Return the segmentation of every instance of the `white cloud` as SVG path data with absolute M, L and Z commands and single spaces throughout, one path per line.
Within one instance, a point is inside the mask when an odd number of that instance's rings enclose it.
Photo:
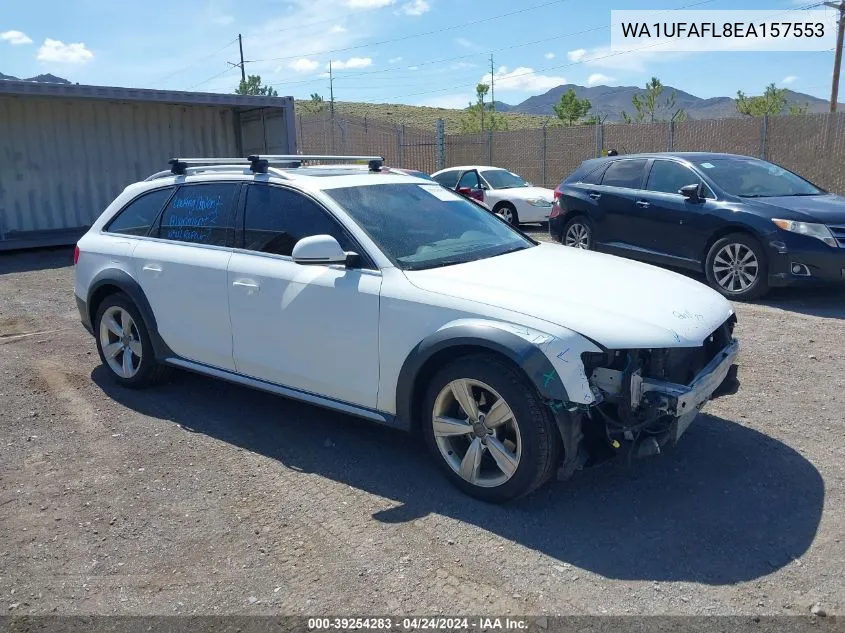
M 782 79 L 781 83 L 786 85 L 794 83 L 798 78 L 799 77 L 792 75 L 790 75 Z
M 370 58 L 352 57 L 345 61 L 341 60 L 332 60 L 332 69 L 336 70 L 363 68 L 368 67 L 372 65 L 372 59 Z
M 429 11 L 431 7 L 426 0 L 412 0 L 402 6 L 402 12 L 411 16 L 419 16 Z
M 300 58 L 288 64 L 289 68 L 297 72 L 310 72 L 315 70 L 321 65 L 317 61 L 306 58 Z
M 409 66 L 407 69 L 411 71 L 415 71 L 418 70 L 418 66 Z
M 92 52 L 86 48 L 84 43 L 77 43 L 65 44 L 58 40 L 47 38 L 39 49 L 36 58 L 38 61 L 60 63 L 83 64 L 91 60 L 94 56 Z
M 608 46 L 589 49 L 576 49 L 568 52 L 567 56 L 571 63 L 582 63 L 588 66 L 627 72 L 645 72 L 658 62 L 673 61 L 689 53 L 675 53 L 658 50 L 654 48 L 617 51 L 613 50 Z
M 399 62 L 403 60 L 403 57 L 399 56 L 400 57 L 394 57 L 389 59 L 388 61 L 390 64 L 394 64 Z
M 615 80 L 613 78 L 608 76 L 601 73 L 594 73 L 589 76 L 587 80 L 587 86 L 594 86 L 598 85 L 607 84 Z
M 0 40 L 6 41 L 13 45 L 23 45 L 30 44 L 34 41 L 21 31 L 10 30 L 0 33 Z
M 395 0 L 347 0 L 347 6 L 352 8 L 371 9 L 381 8 L 395 3 Z
M 568 82 L 561 76 L 550 76 L 538 74 L 531 67 L 518 67 L 509 72 L 506 66 L 501 66 L 494 75 L 496 91 L 544 91 Z M 481 82 L 490 84 L 492 76 L 488 73 L 481 78 Z
M 461 70 L 465 69 L 474 68 L 477 66 L 475 63 L 467 62 L 456 62 L 450 66 L 450 70 Z
M 459 37 L 455 39 L 455 42 L 459 45 L 465 48 L 474 48 L 475 46 L 472 42 L 463 37 Z
M 452 109 L 465 109 L 473 99 L 469 94 L 455 94 L 453 95 L 446 95 L 430 98 L 417 103 L 416 105 Z
M 233 23 L 235 18 L 231 15 L 226 14 L 217 15 L 212 18 L 212 23 L 222 26 L 227 26 Z
M 344 26 L 340 25 L 333 25 L 329 31 L 331 33 L 342 33 L 347 32 L 347 30 Z
M 583 49 L 577 49 L 567 52 L 567 58 L 571 61 L 576 63 L 584 59 L 587 54 L 587 50 Z
M 554 59 L 556 56 L 557 55 L 553 52 L 549 52 L 545 53 L 544 57 L 549 60 Z

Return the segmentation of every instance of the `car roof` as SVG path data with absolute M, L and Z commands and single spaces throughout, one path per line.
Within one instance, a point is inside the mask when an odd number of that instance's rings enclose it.
M 621 154 L 614 156 L 603 157 L 596 159 L 588 159 L 595 161 L 605 160 L 612 161 L 629 158 L 642 158 L 646 159 L 663 158 L 675 158 L 692 162 L 712 160 L 742 158 L 760 160 L 756 157 L 726 153 L 708 152 L 656 152 L 654 153 Z
M 450 171 L 461 170 L 473 170 L 473 169 L 481 171 L 488 170 L 494 170 L 509 171 L 506 169 L 501 167 L 480 165 L 467 165 L 463 166 L 455 166 L 443 169 L 436 172 L 431 175 L 436 175 L 442 173 Z

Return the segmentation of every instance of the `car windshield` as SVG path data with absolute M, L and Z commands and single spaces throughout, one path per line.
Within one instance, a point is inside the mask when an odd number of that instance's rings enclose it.
M 695 163 L 697 166 L 722 189 L 730 194 L 746 198 L 789 196 L 803 196 L 824 194 L 823 191 L 802 178 L 776 165 L 762 160 L 750 158 L 715 158 Z
M 524 187 L 529 186 L 529 183 L 517 175 L 503 169 L 496 169 L 494 170 L 488 170 L 481 172 L 482 176 L 493 189 L 502 189 Z
M 407 270 L 419 270 L 462 263 L 501 255 L 534 246 L 533 242 L 482 207 L 436 184 L 392 183 L 330 189 L 325 190 L 369 235 L 384 253 L 401 268 Z

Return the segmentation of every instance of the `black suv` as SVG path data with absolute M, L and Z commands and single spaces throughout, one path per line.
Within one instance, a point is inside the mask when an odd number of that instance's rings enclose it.
M 602 251 L 659 264 L 704 271 L 711 286 L 731 299 L 752 299 L 761 297 L 773 286 L 845 280 L 845 198 L 827 192 L 782 167 L 753 157 L 714 153 L 654 153 L 617 156 L 587 160 L 555 190 L 555 202 L 549 218 L 549 235 L 566 245 Z

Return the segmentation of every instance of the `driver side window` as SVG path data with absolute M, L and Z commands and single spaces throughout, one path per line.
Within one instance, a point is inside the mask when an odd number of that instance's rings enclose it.
M 678 194 L 680 189 L 685 186 L 702 183 L 701 178 L 686 166 L 673 161 L 663 160 L 655 160 L 648 178 L 646 189 L 650 191 L 674 194 Z M 705 197 L 712 198 L 709 188 L 705 186 Z
M 469 171 L 463 175 L 458 183 L 457 188 L 459 189 L 465 187 L 475 190 L 480 189 L 481 185 L 477 171 Z

